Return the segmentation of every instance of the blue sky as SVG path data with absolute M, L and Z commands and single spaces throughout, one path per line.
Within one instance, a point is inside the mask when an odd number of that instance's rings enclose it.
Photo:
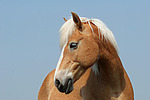
M 64 0 L 59 1 L 55 0 L 53 1 L 47 0 L 43 1 L 35 0 L 1 0 L 0 3 L 0 100 L 36 100 L 38 91 L 45 77 L 49 72 L 55 68 L 60 55 L 59 40 L 59 30 L 61 26 L 64 22 L 62 18 L 64 17 L 69 18 L 71 15 L 71 11 L 74 11 L 82 17 L 97 18 L 103 21 L 113 32 L 119 47 L 119 54 L 124 66 L 128 73 L 134 87 L 135 100 L 148 100 L 150 97 L 150 77 L 150 69 L 149 65 L 150 59 L 150 30 L 149 32 L 150 26 L 150 0 L 115 0 L 111 1 L 107 0 L 103 1 L 99 0 L 84 1 L 79 0 L 73 1 L 69 0 L 64 1 Z

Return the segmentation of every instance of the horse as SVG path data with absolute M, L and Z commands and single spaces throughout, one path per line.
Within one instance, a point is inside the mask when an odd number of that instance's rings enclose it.
M 71 11 L 72 17 L 67 21 L 64 17 L 65 22 L 62 26 L 60 30 L 60 40 L 61 54 L 55 70 L 51 71 L 46 77 L 39 91 L 38 96 L 38 100 L 134 100 L 134 94 L 132 85 L 130 80 L 123 66 L 119 56 L 117 44 L 113 34 L 101 20 L 97 19 L 89 19 L 85 17 L 80 17 L 75 13 Z

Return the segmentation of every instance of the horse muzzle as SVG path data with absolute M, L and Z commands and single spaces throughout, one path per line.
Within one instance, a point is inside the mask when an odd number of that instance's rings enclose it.
M 63 84 L 59 81 L 61 80 L 56 79 L 55 81 L 55 85 L 59 91 L 63 93 L 68 94 L 73 91 L 73 79 L 70 78 L 65 80 L 67 81 Z

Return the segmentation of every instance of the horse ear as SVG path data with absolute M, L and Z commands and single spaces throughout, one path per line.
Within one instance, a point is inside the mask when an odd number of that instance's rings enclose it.
M 71 12 L 73 19 L 74 23 L 76 24 L 78 29 L 81 30 L 82 30 L 82 26 L 83 28 L 82 23 L 79 17 L 76 13 L 72 12 Z
M 66 23 L 67 21 L 67 20 L 64 16 L 63 18 Z

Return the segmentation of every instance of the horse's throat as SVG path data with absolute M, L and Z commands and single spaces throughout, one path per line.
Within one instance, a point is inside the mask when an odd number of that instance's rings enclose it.
M 105 63 L 104 60 L 102 60 L 100 61 L 95 63 L 92 67 L 90 72 L 89 76 L 85 85 L 81 90 L 81 95 L 82 93 L 85 98 L 87 97 L 85 96 L 89 97 L 90 99 L 90 97 L 95 98 L 95 100 L 99 98 L 99 97 L 103 97 L 105 94 L 105 97 L 113 96 L 117 96 L 116 97 L 120 95 L 120 94 L 123 90 L 125 86 L 124 70 L 120 60 L 119 58 L 114 58 L 116 59 L 111 60 L 113 61 L 105 60 Z M 85 95 L 86 93 L 86 96 Z

